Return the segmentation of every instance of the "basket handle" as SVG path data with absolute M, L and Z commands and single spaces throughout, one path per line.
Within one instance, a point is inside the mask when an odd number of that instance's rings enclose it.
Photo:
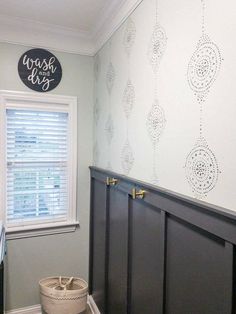
M 67 286 L 70 285 L 74 278 L 72 277 L 71 276 L 65 284 L 62 284 L 62 278 L 60 275 L 59 280 L 59 285 L 63 290 L 67 290 Z

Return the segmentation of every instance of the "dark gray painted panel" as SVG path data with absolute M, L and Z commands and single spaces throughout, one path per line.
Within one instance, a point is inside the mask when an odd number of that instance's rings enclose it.
M 235 314 L 236 314 L 236 249 L 234 246 L 233 251 L 233 275 L 234 273 L 233 280 L 233 296 L 232 294 L 233 300 L 233 309 L 232 313 Z
M 108 308 L 107 313 L 112 314 L 125 314 L 127 310 L 127 263 L 128 259 L 127 255 L 128 235 L 128 196 L 114 187 L 110 187 L 109 200 L 109 250 L 108 254 L 109 258 L 108 275 Z
M 4 304 L 4 300 L 6 296 L 5 295 L 4 282 L 5 278 L 4 273 L 4 262 L 2 261 L 0 265 L 0 314 L 4 314 L 5 313 Z
M 106 230 L 106 185 L 98 181 L 93 181 L 93 190 L 92 211 L 92 231 L 91 235 L 93 244 L 92 261 L 91 266 L 90 264 L 92 274 L 90 274 L 91 278 L 91 287 L 92 295 L 102 314 L 105 310 L 105 252 Z
M 161 213 L 157 208 L 147 205 L 144 201 L 134 200 L 130 200 L 130 243 L 129 248 L 130 264 L 130 294 L 131 298 L 130 307 L 132 314 L 138 314 L 143 313 L 154 314 L 161 313 L 162 309 L 162 283 L 161 242 L 162 237 L 161 230 Z
M 196 204 L 186 202 L 177 198 L 171 197 L 167 195 L 157 193 L 152 191 L 148 191 L 146 196 L 145 201 L 151 205 L 156 206 L 156 204 L 164 211 L 194 225 L 230 242 L 236 244 L 236 234 L 235 230 L 236 226 L 236 220 L 230 218 L 226 216 L 224 216 L 223 211 L 221 214 L 207 210 L 202 207 L 196 202 Z
M 219 218 L 224 219 L 228 218 L 231 223 L 235 226 L 236 220 L 236 212 L 232 210 L 213 205 L 206 202 L 200 201 L 194 198 L 185 196 L 175 192 L 156 186 L 152 185 L 118 174 L 114 172 L 95 167 L 90 167 L 91 171 L 91 176 L 97 179 L 105 181 L 107 176 L 116 177 L 119 181 L 119 188 L 122 188 L 127 183 L 133 186 L 137 186 L 139 188 L 144 188 L 147 192 L 145 199 L 146 201 L 152 203 L 155 207 L 157 203 L 156 201 L 160 201 L 159 207 L 168 211 L 169 206 L 165 206 L 165 201 L 167 202 L 172 201 L 179 205 L 181 204 L 188 208 L 192 208 L 206 214 L 211 215 L 215 214 L 219 216 Z M 187 212 L 183 211 L 183 216 Z M 224 237 L 224 235 L 221 236 Z
M 166 314 L 231 314 L 231 293 L 229 287 L 231 287 L 233 274 L 231 269 L 231 279 L 224 275 L 229 272 L 228 250 L 224 241 L 215 237 L 210 234 L 182 221 L 168 217 L 167 222 L 166 267 Z
M 105 170 L 92 168 L 91 172 L 92 182 L 97 180 L 108 192 L 106 196 L 107 206 L 107 226 L 104 222 L 100 229 L 101 233 L 106 236 L 105 252 L 107 257 L 104 262 L 104 250 L 99 253 L 96 249 L 95 236 L 91 236 L 91 254 L 90 258 L 93 262 L 93 254 L 102 258 L 101 269 L 95 268 L 101 274 L 104 289 L 102 299 L 107 301 L 106 314 L 141 314 L 145 313 L 168 314 L 236 314 L 236 262 L 235 255 L 236 233 L 236 215 L 231 211 L 191 199 Z M 133 187 L 146 189 L 146 194 L 144 200 L 132 200 L 130 194 Z M 91 207 L 91 235 L 94 231 L 97 233 L 95 225 L 99 219 L 95 213 L 96 207 Z M 97 202 L 96 198 L 104 198 L 104 194 L 98 189 L 92 189 L 91 204 Z M 118 184 L 114 187 L 105 187 L 106 176 L 118 178 Z M 93 273 L 90 266 L 91 283 L 93 283 Z M 103 314 L 104 301 L 99 308 Z M 97 280 L 95 275 L 95 288 Z

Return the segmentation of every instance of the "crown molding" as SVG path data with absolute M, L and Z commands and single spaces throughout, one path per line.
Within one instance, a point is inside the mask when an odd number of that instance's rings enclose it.
M 105 9 L 100 12 L 100 14 L 97 19 L 91 32 L 93 38 L 96 38 L 102 31 L 102 30 L 106 24 L 108 24 L 118 13 L 120 9 L 124 4 L 128 0 L 113 0 Z
M 99 20 L 95 26 L 95 27 L 91 35 L 92 35 L 93 40 L 94 44 L 94 49 L 95 55 L 102 47 L 111 37 L 114 33 L 124 22 L 140 4 L 143 0 L 120 0 L 115 2 L 119 2 L 119 6 L 118 4 L 111 12 L 107 11 Z
M 26 46 L 38 47 L 53 50 L 71 53 L 93 56 L 94 52 L 94 48 L 91 37 L 89 32 L 81 31 L 52 24 L 42 23 L 20 18 L 0 15 L 0 41 L 9 43 L 18 44 Z
M 143 0 L 112 0 L 110 5 L 103 9 L 98 16 L 97 20 L 94 27 L 91 31 L 79 31 L 73 28 L 68 28 L 57 25 L 37 22 L 31 20 L 3 15 L 0 14 L 0 42 L 4 42 L 13 44 L 17 44 L 29 47 L 41 48 L 58 51 L 83 55 L 94 56 L 98 51 L 121 25 L 126 19 L 137 7 Z

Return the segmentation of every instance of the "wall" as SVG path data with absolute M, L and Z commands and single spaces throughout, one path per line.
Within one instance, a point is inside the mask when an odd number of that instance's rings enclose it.
M 236 47 L 234 34 L 236 27 L 235 13 L 236 7 L 235 1 L 230 0 L 226 3 L 218 0 L 193 1 L 185 0 L 176 1 L 168 0 L 143 0 L 139 6 L 98 53 L 95 58 L 95 90 L 96 98 L 94 108 L 94 165 L 111 170 L 187 195 L 195 197 L 211 203 L 235 210 L 236 196 L 235 192 L 236 164 L 234 158 L 236 135 L 235 112 L 235 96 L 236 63 L 235 59 Z
M 7 310 L 33 305 L 39 303 L 38 280 L 43 277 L 56 275 L 81 276 L 87 280 L 88 276 L 88 246 L 89 210 L 89 172 L 88 167 L 91 163 L 92 157 L 92 123 L 93 83 L 93 58 L 70 54 L 53 52 L 57 57 L 61 63 L 63 71 L 62 81 L 59 86 L 51 92 L 55 94 L 78 96 L 78 210 L 78 217 L 80 222 L 80 226 L 76 232 L 72 233 L 39 237 L 26 239 L 12 240 L 8 241 L 7 268 Z M 17 66 L 20 56 L 29 48 L 21 46 L 0 43 L 0 89 L 22 91 L 29 91 L 19 78 L 17 71 Z

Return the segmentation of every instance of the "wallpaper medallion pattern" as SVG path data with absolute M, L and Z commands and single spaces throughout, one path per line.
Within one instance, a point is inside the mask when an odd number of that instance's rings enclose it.
M 113 64 L 110 62 L 108 66 L 106 77 L 106 83 L 107 89 L 109 94 L 111 94 L 115 79 L 115 70 Z
M 203 138 L 199 138 L 196 144 L 187 157 L 186 162 L 186 168 L 187 178 L 193 192 L 197 198 L 201 198 L 208 195 L 206 194 L 211 191 L 215 186 L 217 182 L 218 178 L 219 171 L 217 162 L 216 158 L 214 154 L 208 146 L 207 141 Z
M 144 0 L 124 22 L 101 49 L 95 59 L 94 69 L 96 94 L 94 109 L 94 124 L 95 128 L 94 145 L 94 162 L 98 162 L 98 166 L 181 193 L 232 209 L 235 199 L 231 182 L 234 172 L 232 158 L 232 143 L 235 126 L 232 122 L 234 110 L 231 90 L 234 72 L 233 61 L 232 30 L 228 27 L 234 23 L 232 15 L 227 13 L 228 8 L 234 9 L 236 5 L 232 0 L 227 8 L 220 2 L 214 5 L 208 0 L 200 0 L 180 3 L 176 6 L 165 0 Z M 219 10 L 222 6 L 226 14 L 222 16 Z M 225 55 L 228 59 L 225 66 L 223 59 Z M 189 20 L 189 16 L 196 16 L 195 20 Z M 182 14 L 176 14 L 178 9 Z
M 134 158 L 132 149 L 128 139 L 127 139 L 123 147 L 121 156 L 122 156 L 121 160 L 122 164 L 122 167 L 125 174 L 128 174 L 130 171 L 132 167 L 134 162 Z
M 135 99 L 135 90 L 133 85 L 130 79 L 128 79 L 125 90 L 124 89 L 123 100 L 123 108 L 126 118 L 129 119 L 134 105 Z
M 164 28 L 156 21 L 153 31 L 148 50 L 148 55 L 149 61 L 152 67 L 154 72 L 156 73 L 162 57 L 164 53 L 166 48 L 167 40 L 166 34 Z
M 136 28 L 134 23 L 132 19 L 130 17 L 127 19 L 125 31 L 123 39 L 123 43 L 125 51 L 126 52 L 128 57 L 130 56 L 131 50 L 133 45 L 135 41 L 136 33 Z
M 98 98 L 96 98 L 94 105 L 94 122 L 96 126 L 100 117 L 100 106 Z
M 213 151 L 209 147 L 206 140 L 203 135 L 203 103 L 206 101 L 207 95 L 217 76 L 221 66 L 222 59 L 220 51 L 216 44 L 211 41 L 209 36 L 205 34 L 205 0 L 201 0 L 202 4 L 202 35 L 192 56 L 188 65 L 187 75 L 190 88 L 193 90 L 200 107 L 200 137 L 194 147 L 188 155 L 186 159 L 185 167 L 186 169 L 186 177 L 195 197 L 201 199 L 207 196 L 207 195 L 216 185 L 219 173 L 220 173 L 217 160 Z
M 155 99 L 153 103 L 152 107 L 148 115 L 147 122 L 147 128 L 149 135 L 150 138 L 154 146 L 155 145 L 156 146 L 158 142 L 165 127 L 166 121 L 164 111 L 162 107 L 159 104 L 157 99 Z
M 109 45 L 109 49 L 110 59 L 107 70 L 106 75 L 106 86 L 108 94 L 109 100 L 108 104 L 109 108 L 108 112 L 109 111 L 107 119 L 105 125 L 105 130 L 108 147 L 108 155 L 107 166 L 107 170 L 112 170 L 111 161 L 111 143 L 113 139 L 114 135 L 114 122 L 113 120 L 111 106 L 112 106 L 111 97 L 112 92 L 116 76 L 115 68 L 114 67 L 111 60 L 111 52 L 112 44 L 110 40 Z
M 110 145 L 114 135 L 114 125 L 113 120 L 111 114 L 109 114 L 109 115 L 106 122 L 105 129 L 106 133 L 107 141 L 110 147 Z
M 135 90 L 134 86 L 131 81 L 130 74 L 130 57 L 132 50 L 132 48 L 135 42 L 136 34 L 136 28 L 134 23 L 132 19 L 128 17 L 126 24 L 124 33 L 123 42 L 124 49 L 127 55 L 128 78 L 125 89 L 124 88 L 122 103 L 123 101 L 123 109 L 126 119 L 126 138 L 125 142 L 121 151 L 121 166 L 123 170 L 124 174 L 128 175 L 133 166 L 134 162 L 134 154 L 129 139 L 129 121 L 135 101 Z
M 97 166 L 99 162 L 99 146 L 97 142 L 98 142 L 96 129 L 98 124 L 98 121 L 100 117 L 100 108 L 98 96 L 97 98 L 95 93 L 95 99 L 93 108 L 93 112 L 94 134 L 93 156 L 93 165 Z M 94 67 L 95 87 L 95 91 L 96 89 L 101 69 L 101 62 L 99 54 L 96 54 L 94 60 Z
M 94 143 L 93 150 L 93 162 L 95 166 L 98 165 L 99 161 L 99 147 L 97 141 Z
M 156 7 L 155 18 L 155 23 L 151 37 L 148 48 L 148 59 L 154 73 L 155 82 L 154 99 L 152 106 L 148 114 L 146 124 L 147 131 L 151 141 L 153 145 L 153 165 L 152 184 L 158 184 L 159 182 L 157 174 L 157 164 L 156 160 L 157 150 L 157 146 L 166 124 L 166 122 L 164 110 L 160 104 L 158 98 L 158 85 L 157 87 L 158 71 L 159 65 L 165 51 L 167 43 L 167 38 L 166 33 L 164 29 L 158 22 L 158 0 L 155 3 Z
M 199 103 L 205 101 L 210 88 L 215 80 L 220 69 L 222 58 L 219 49 L 210 39 L 208 35 L 203 34 L 198 43 L 196 51 L 193 54 L 188 66 L 188 82 L 190 87 L 194 92 L 196 96 Z
M 98 80 L 98 79 L 100 72 L 101 66 L 101 62 L 99 54 L 96 54 L 94 61 L 94 75 L 96 80 Z
M 93 164 L 96 166 L 98 164 L 99 160 L 99 147 L 97 143 L 97 135 L 96 128 L 98 124 L 98 121 L 100 117 L 100 110 L 99 101 L 97 97 L 94 103 L 93 112 L 94 130 L 94 138 L 93 155 Z

